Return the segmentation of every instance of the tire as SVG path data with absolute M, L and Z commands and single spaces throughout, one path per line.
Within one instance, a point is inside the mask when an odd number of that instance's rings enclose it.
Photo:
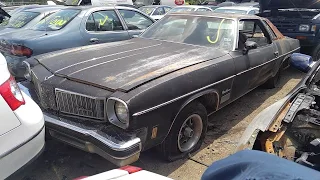
M 205 137 L 207 130 L 208 119 L 207 114 L 206 108 L 199 102 L 195 101 L 186 106 L 178 115 L 172 127 L 170 132 L 164 141 L 160 146 L 161 152 L 164 158 L 169 161 L 174 161 L 185 157 L 189 154 L 199 149 Z M 194 133 L 190 133 L 190 129 L 194 129 Z M 194 122 L 190 125 L 190 121 Z M 190 118 L 193 120 L 188 120 Z
M 263 85 L 264 88 L 268 89 L 272 89 L 278 87 L 279 87 L 281 77 L 282 71 L 283 70 L 282 65 L 281 65 L 276 74 L 276 75 L 267 80 Z
M 313 50 L 311 54 L 313 61 L 318 61 L 320 58 L 320 44 L 316 46 Z

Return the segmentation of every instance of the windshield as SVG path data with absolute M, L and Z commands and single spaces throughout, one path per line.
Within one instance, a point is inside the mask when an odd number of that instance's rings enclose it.
M 248 12 L 244 10 L 229 9 L 215 9 L 214 12 L 221 13 L 225 13 L 240 14 L 245 14 Z
M 153 7 L 140 7 L 139 10 L 147 14 L 147 15 L 151 15 L 151 14 L 155 8 Z
M 80 11 L 81 10 L 72 9 L 68 9 L 66 10 L 61 10 L 45 18 L 36 24 L 33 28 L 34 30 L 45 31 L 52 31 L 59 30 L 66 26 Z
M 234 45 L 235 37 L 235 22 L 232 20 L 221 18 L 205 17 L 183 16 L 174 15 L 170 16 L 166 16 L 157 23 L 143 33 L 141 37 L 145 38 L 163 40 L 175 42 L 180 43 L 184 43 L 196 45 L 207 46 L 232 50 Z
M 191 11 L 195 11 L 195 8 L 187 7 L 176 7 L 178 8 L 174 8 L 169 12 L 180 12 Z
M 9 28 L 22 28 L 24 26 L 40 14 L 40 13 L 37 12 L 23 11 L 22 12 L 16 13 L 10 18 L 6 18 L 1 24 L 3 26 L 5 26 Z

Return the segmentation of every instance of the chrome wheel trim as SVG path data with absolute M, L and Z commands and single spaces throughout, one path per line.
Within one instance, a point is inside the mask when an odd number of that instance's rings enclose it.
M 184 122 L 180 128 L 178 136 L 178 149 L 182 152 L 186 152 L 193 148 L 198 142 L 201 136 L 203 128 L 203 124 L 202 119 L 198 114 L 193 114 L 187 118 Z

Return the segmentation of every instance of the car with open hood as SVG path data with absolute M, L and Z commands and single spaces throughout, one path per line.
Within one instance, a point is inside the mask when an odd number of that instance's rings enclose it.
M 237 151 L 245 149 L 251 149 L 263 151 L 272 154 L 317 170 L 320 171 L 320 107 L 320 83 L 320 62 L 312 63 L 312 58 L 305 55 L 297 54 L 293 54 L 292 58 L 294 62 L 298 62 L 298 68 L 307 73 L 305 77 L 298 84 L 288 95 L 267 108 L 257 115 L 246 129 L 239 142 Z
M 124 41 L 86 46 L 49 53 L 28 59 L 25 63 L 28 70 L 25 76 L 29 81 L 21 83 L 39 105 L 43 109 L 47 128 L 51 136 L 73 146 L 99 155 L 120 166 L 131 163 L 137 160 L 141 152 L 158 145 L 161 153 L 165 159 L 172 161 L 183 157 L 200 148 L 206 134 L 208 115 L 220 109 L 260 85 L 270 88 L 277 86 L 281 72 L 286 67 L 291 54 L 299 51 L 299 40 L 284 37 L 269 21 L 258 16 L 193 12 L 191 13 L 170 13 L 158 21 L 138 37 Z M 245 25 L 239 31 L 239 25 L 243 21 Z
M 303 1 L 299 0 L 267 0 L 269 1 L 260 0 L 260 12 L 259 16 L 267 18 L 286 36 L 292 37 L 300 40 L 301 47 L 313 57 L 313 60 L 317 61 L 320 57 L 320 35 L 319 31 L 320 27 L 320 1 L 308 0 Z
M 53 51 L 92 44 L 111 42 L 124 40 L 132 38 L 133 35 L 137 35 L 141 33 L 155 21 L 147 15 L 136 9 L 122 6 L 104 6 L 100 7 L 90 6 L 74 6 L 62 9 L 44 18 L 31 28 L 25 29 L 22 31 L 6 33 L 6 34 L 0 37 L 0 50 L 6 58 L 11 72 L 15 77 L 22 78 L 25 70 L 21 62 L 29 57 Z

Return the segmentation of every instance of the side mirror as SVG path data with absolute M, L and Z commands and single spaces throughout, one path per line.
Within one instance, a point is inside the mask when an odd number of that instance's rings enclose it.
M 248 51 L 254 49 L 256 49 L 258 46 L 256 42 L 252 41 L 246 41 L 245 44 L 245 48 L 244 46 L 243 53 L 244 55 L 248 54 Z
M 291 66 L 305 73 L 308 73 L 315 63 L 315 61 L 313 61 L 312 57 L 308 55 L 297 53 L 293 53 L 290 58 L 290 62 Z

